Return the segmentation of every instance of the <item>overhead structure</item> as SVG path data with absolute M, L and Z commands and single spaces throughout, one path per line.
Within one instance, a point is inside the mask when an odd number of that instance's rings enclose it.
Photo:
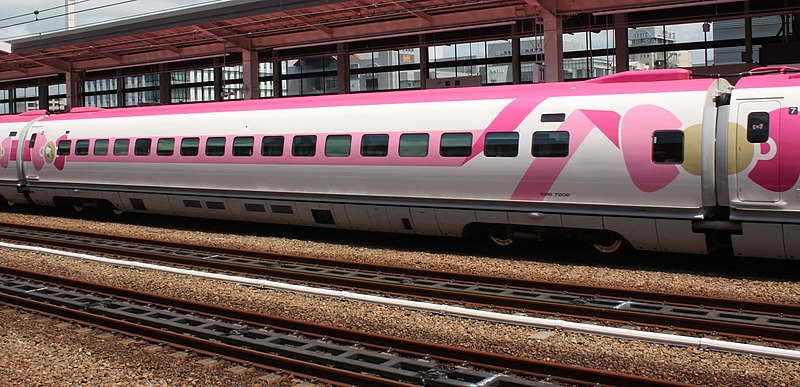
M 422 48 L 419 56 L 427 58 L 427 47 L 439 44 L 449 44 L 476 38 L 516 39 L 511 50 L 515 68 L 519 67 L 521 54 L 517 43 L 520 37 L 541 36 L 536 59 L 543 68 L 546 82 L 564 80 L 564 61 L 563 34 L 608 29 L 615 30 L 616 72 L 628 68 L 628 28 L 645 25 L 748 18 L 761 15 L 797 14 L 800 10 L 800 0 L 615 0 L 580 1 L 534 0 L 359 0 L 348 1 L 314 0 L 266 1 L 260 0 L 233 0 L 227 2 L 96 25 L 10 41 L 10 49 L 0 51 L 0 87 L 19 85 L 21 80 L 59 76 L 58 82 L 66 82 L 69 105 L 80 106 L 80 83 L 87 79 L 88 73 L 220 58 L 243 64 L 245 98 L 259 98 L 258 63 L 273 60 L 290 52 L 294 55 L 309 55 L 332 52 L 342 58 L 360 50 L 370 49 L 377 40 L 380 47 L 411 46 Z M 349 64 L 340 59 L 339 92 L 347 92 Z M 75 1 L 66 0 L 68 21 Z M 422 80 L 427 79 L 426 64 L 421 62 Z M 512 82 L 522 82 L 517 70 Z

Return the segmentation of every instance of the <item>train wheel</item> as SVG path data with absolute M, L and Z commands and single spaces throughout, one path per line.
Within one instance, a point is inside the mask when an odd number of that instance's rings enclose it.
M 491 235 L 489 235 L 490 240 L 496 245 L 502 247 L 506 247 L 512 245 L 515 241 L 514 239 L 510 238 L 504 238 Z
M 627 243 L 625 239 L 619 236 L 614 238 L 613 238 L 594 243 L 592 245 L 593 248 L 599 252 L 605 254 L 610 254 L 617 253 L 625 247 Z

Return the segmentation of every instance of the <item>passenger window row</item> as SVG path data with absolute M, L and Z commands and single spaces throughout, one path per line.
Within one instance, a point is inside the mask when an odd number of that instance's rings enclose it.
M 568 153 L 569 133 L 565 131 L 544 131 L 534 133 L 532 155 L 539 157 L 565 157 Z M 485 157 L 517 157 L 519 152 L 519 132 L 493 132 L 486 134 L 484 150 Z M 468 157 L 472 155 L 473 139 L 472 133 L 446 133 L 441 135 L 439 154 L 443 157 Z M 427 157 L 429 153 L 430 135 L 426 133 L 406 133 L 400 135 L 398 151 L 399 157 Z M 364 157 L 387 157 L 389 153 L 389 134 L 366 134 L 361 136 L 360 155 Z M 326 135 L 324 151 L 326 157 L 350 157 L 352 139 L 352 135 Z M 295 157 L 311 157 L 316 155 L 317 135 L 298 135 L 292 137 L 291 155 Z M 261 141 L 261 156 L 270 157 L 283 157 L 285 136 L 262 136 Z M 251 136 L 234 138 L 231 149 L 231 154 L 236 157 L 249 157 L 254 155 L 255 138 Z M 209 137 L 206 142 L 204 152 L 205 156 L 224 156 L 226 151 L 226 137 Z M 179 154 L 183 156 L 198 156 L 200 151 L 200 137 L 187 137 L 180 139 Z M 176 138 L 158 138 L 156 142 L 156 156 L 173 156 L 175 149 Z M 137 156 L 150 156 L 154 139 L 149 138 L 134 139 L 133 154 Z M 113 145 L 113 156 L 129 156 L 131 139 L 115 139 Z M 99 139 L 94 142 L 93 156 L 108 156 L 110 144 L 108 139 Z M 90 140 L 75 140 L 74 155 L 85 156 L 89 154 Z M 57 146 L 57 155 L 62 156 L 70 155 L 73 140 L 60 140 Z
M 683 162 L 684 136 L 682 131 L 671 130 L 667 131 L 654 131 L 652 137 L 652 162 L 660 164 L 679 164 Z M 531 154 L 536 157 L 567 157 L 569 153 L 569 131 L 538 131 L 533 133 Z M 492 132 L 486 134 L 483 153 L 487 157 L 517 157 L 519 153 L 519 132 Z M 469 157 L 473 154 L 473 133 L 445 133 L 440 136 L 439 154 L 443 157 Z M 426 133 L 406 133 L 399 136 L 398 155 L 402 157 L 427 157 L 429 153 L 430 135 Z M 389 134 L 366 134 L 361 136 L 360 153 L 361 157 L 387 157 L 389 153 Z M 351 152 L 352 135 L 326 135 L 324 151 L 326 157 L 349 157 Z M 298 135 L 291 138 L 291 155 L 295 157 L 312 157 L 316 155 L 317 135 Z M 265 157 L 283 157 L 285 136 L 262 136 L 260 154 Z M 250 157 L 254 155 L 255 136 L 233 137 L 231 153 L 234 157 Z M 206 141 L 204 152 L 205 156 L 216 157 L 225 156 L 227 139 L 223 137 L 209 137 Z M 180 156 L 198 156 L 200 151 L 200 137 L 187 137 L 180 140 L 179 151 Z M 173 156 L 175 149 L 176 138 L 158 138 L 156 142 L 156 156 Z M 147 156 L 151 154 L 153 138 L 140 138 L 134 140 L 133 152 L 134 156 Z M 113 156 L 125 156 L 129 154 L 131 139 L 115 139 L 113 146 Z M 110 143 L 108 139 L 99 139 L 94 142 L 94 156 L 108 156 Z M 89 155 L 90 140 L 75 140 L 74 155 L 79 156 Z M 57 156 L 70 155 L 72 140 L 61 140 L 57 146 Z

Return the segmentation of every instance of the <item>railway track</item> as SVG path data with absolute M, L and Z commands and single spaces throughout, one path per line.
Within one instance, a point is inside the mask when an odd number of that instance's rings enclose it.
M 634 385 L 679 386 L 683 384 L 573 366 L 550 363 L 372 334 L 215 306 L 8 268 L 0 267 L 0 303 L 43 314 L 174 346 L 183 349 L 190 348 L 202 354 L 248 363 L 270 370 L 284 370 L 302 377 L 310 377 L 338 385 L 360 385 L 389 386 L 410 385 L 447 386 L 548 386 L 565 384 L 574 385 Z
M 155 242 L 134 238 L 113 237 L 69 231 L 55 231 L 43 228 L 0 225 L 0 238 L 94 254 L 102 254 L 225 271 L 348 289 L 352 288 L 401 296 L 443 300 L 471 305 L 582 319 L 599 319 L 628 324 L 633 323 L 659 328 L 748 339 L 758 339 L 794 345 L 800 344 L 800 306 L 762 303 L 616 289 L 491 277 L 345 262 L 306 257 L 295 257 L 172 243 Z

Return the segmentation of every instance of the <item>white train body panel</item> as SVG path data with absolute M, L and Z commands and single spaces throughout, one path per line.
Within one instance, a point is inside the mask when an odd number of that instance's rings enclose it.
M 751 161 L 739 143 L 746 131 L 720 129 L 724 124 L 736 128 L 744 105 L 780 115 L 785 107 L 799 105 L 800 87 L 773 80 L 736 89 L 730 107 L 718 101 L 732 89 L 725 80 L 691 79 L 685 69 L 617 74 L 588 82 L 366 94 L 117 109 L 78 108 L 67 114 L 39 117 L 30 130 L 18 129 L 24 138 L 21 147 L 30 149 L 20 172 L 13 161 L 0 169 L 0 191 L 7 200 L 51 205 L 101 199 L 122 210 L 266 222 L 437 235 L 460 236 L 468 225 L 505 225 L 517 230 L 570 229 L 616 232 L 640 249 L 705 253 L 709 247 L 701 222 L 742 222 L 742 231 L 733 232 L 734 247 L 740 254 L 776 257 L 800 256 L 800 248 L 784 237 L 800 229 L 797 183 L 750 175 L 770 173 L 768 145 L 752 145 Z M 428 135 L 427 154 L 400 155 L 400 139 L 413 134 Z M 327 137 L 350 135 L 349 155 L 326 155 Z M 275 136 L 284 138 L 281 156 L 261 154 L 261 139 Z M 362 156 L 362 136 L 388 136 L 388 143 L 369 148 L 378 156 Z M 779 230 L 780 248 L 760 253 L 756 240 Z M 187 138 L 199 138 L 198 156 L 180 155 L 181 141 Z M 233 142 L 253 137 L 252 155 L 234 156 Z M 206 144 L 221 137 L 226 140 L 222 156 L 205 155 Z M 158 139 L 175 139 L 172 155 L 157 155 Z M 134 142 L 145 139 L 153 141 L 148 155 L 134 155 Z M 296 149 L 292 142 L 304 136 L 316 136 L 316 146 Z M 129 138 L 128 155 L 113 155 L 114 141 Z M 9 131 L 28 122 L 18 117 L 15 122 L 0 121 L 0 130 Z M 471 134 L 467 149 L 449 146 L 464 134 Z M 107 155 L 93 153 L 98 140 L 109 140 Z M 795 144 L 791 137 L 764 140 L 768 144 Z M 77 142 L 89 140 L 87 155 L 76 154 Z M 65 154 L 52 154 L 63 140 L 72 141 Z M 783 98 L 768 106 L 764 93 Z M 297 151 L 315 150 L 314 156 L 293 155 Z M 787 109 L 785 123 L 797 125 Z M 800 173 L 800 161 L 788 163 Z

